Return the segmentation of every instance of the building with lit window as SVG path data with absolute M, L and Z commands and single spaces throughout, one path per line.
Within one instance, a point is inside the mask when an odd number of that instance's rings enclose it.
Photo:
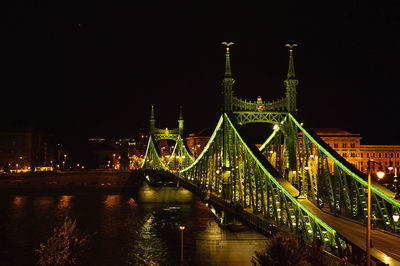
M 358 169 L 362 172 L 367 173 L 367 163 L 369 159 L 371 159 L 379 163 L 386 168 L 390 166 L 399 169 L 400 163 L 400 145 L 364 145 L 360 143 L 362 138 L 360 134 L 350 133 L 341 129 L 331 128 L 317 128 L 319 129 L 314 129 L 315 133 L 324 140 L 327 144 Z
M 33 170 L 37 171 L 46 170 L 52 170 L 52 165 L 56 156 L 56 149 L 41 132 L 28 128 L 23 127 L 0 132 L 0 170 L 7 172 L 27 172 Z

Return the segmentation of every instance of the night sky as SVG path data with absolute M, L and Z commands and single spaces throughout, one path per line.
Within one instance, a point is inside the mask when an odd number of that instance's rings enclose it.
M 298 109 L 305 123 L 313 127 L 338 127 L 362 135 L 367 144 L 400 144 L 399 109 L 399 52 L 395 49 L 400 47 L 400 1 L 377 1 L 373 4 L 355 0 L 339 1 L 264 1 L 264 5 L 243 4 L 236 6 L 228 1 L 219 1 L 221 5 L 199 1 L 183 4 L 173 1 L 138 3 L 132 0 L 130 5 L 80 1 L 63 1 L 64 5 L 51 3 L 60 1 L 16 1 L 0 3 L 1 31 L 0 81 L 2 122 L 3 126 L 20 120 L 63 136 L 76 137 L 123 137 L 135 135 L 139 128 L 147 128 L 151 103 L 156 105 L 156 126 L 162 128 L 176 128 L 179 106 L 183 105 L 186 133 L 199 131 L 204 128 L 215 127 L 220 112 L 225 53 L 222 41 L 236 42 L 231 51 L 232 72 L 236 82 L 234 88 L 236 96 L 253 100 L 260 95 L 264 100 L 281 98 L 285 91 L 283 83 L 287 73 L 288 53 L 285 43 L 299 44 L 295 51 L 295 68 L 298 81 Z

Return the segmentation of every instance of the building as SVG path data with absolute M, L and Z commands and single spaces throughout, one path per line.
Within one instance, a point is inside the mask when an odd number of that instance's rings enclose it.
M 191 133 L 190 132 L 189 137 L 185 138 L 186 144 L 191 154 L 196 158 L 199 156 L 208 142 L 210 138 L 211 137 L 204 134 L 209 133 L 210 133 L 208 128 L 204 129 L 197 133 Z
M 41 132 L 32 129 L 28 127 L 20 127 L 14 129 L 0 132 L 0 170 L 7 172 L 25 172 L 33 170 L 37 171 L 44 170 L 52 170 L 53 163 L 56 158 L 56 149 Z
M 400 163 L 400 145 L 364 145 L 360 143 L 362 138 L 360 134 L 351 133 L 337 128 L 318 128 L 314 129 L 315 133 L 324 140 L 327 144 L 358 169 L 362 172 L 367 173 L 367 166 L 368 160 L 372 159 L 382 165 L 388 173 L 389 166 L 399 169 Z M 375 166 L 374 164 L 373 169 L 373 171 Z
M 89 162 L 90 160 L 89 168 L 119 170 L 126 171 L 140 168 L 146 151 L 148 136 L 142 133 L 140 133 L 137 138 L 118 138 L 114 139 L 98 138 L 88 138 L 89 148 L 88 146 L 89 154 Z

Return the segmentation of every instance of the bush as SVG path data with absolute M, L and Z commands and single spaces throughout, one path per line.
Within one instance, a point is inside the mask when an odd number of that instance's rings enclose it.
M 311 265 L 307 260 L 307 249 L 305 245 L 303 245 L 301 241 L 286 233 L 282 232 L 278 232 L 267 242 L 265 250 L 260 252 L 256 251 L 254 256 L 252 257 L 251 261 L 253 265 L 258 266 L 270 265 L 274 266 L 293 265 Z
M 73 265 L 81 262 L 83 256 L 89 249 L 88 244 L 94 234 L 80 233 L 79 234 L 76 228 L 76 220 L 73 221 L 66 216 L 64 223 L 59 227 L 53 228 L 54 234 L 44 243 L 40 243 L 40 249 L 34 250 L 39 256 L 39 260 L 37 264 L 42 266 L 53 265 L 61 266 L 62 265 Z

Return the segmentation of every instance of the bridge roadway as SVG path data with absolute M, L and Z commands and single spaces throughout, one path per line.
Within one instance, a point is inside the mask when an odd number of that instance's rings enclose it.
M 331 227 L 344 239 L 349 241 L 364 251 L 366 250 L 366 225 L 343 217 L 336 216 L 326 211 L 324 211 L 315 206 L 312 202 L 304 198 L 299 197 L 298 201 L 312 213 L 318 217 Z M 400 237 L 380 230 L 371 230 L 371 238 L 373 246 L 371 249 L 371 256 L 388 265 L 400 265 Z M 291 185 L 287 180 L 278 180 L 279 183 L 290 193 L 294 196 L 298 196 L 298 190 Z
M 315 206 L 312 202 L 304 198 L 299 197 L 298 200 L 304 206 L 312 213 L 318 217 L 331 227 L 344 239 L 345 239 L 365 252 L 366 246 L 366 227 L 364 224 L 342 217 L 336 216 Z M 371 256 L 373 260 L 392 266 L 400 266 L 400 237 L 380 230 L 371 230 L 371 237 L 373 245 L 371 249 Z M 298 190 L 292 186 L 289 182 L 283 179 L 277 179 L 278 182 L 290 193 L 294 196 L 298 196 Z M 200 193 L 201 189 L 194 184 L 183 179 L 183 180 L 175 176 L 186 188 L 193 191 L 193 192 Z M 265 226 L 266 221 L 251 222 L 258 217 L 254 217 L 249 213 L 246 217 L 240 216 L 256 226 L 264 224 Z M 223 204 L 221 198 L 216 201 L 212 200 L 223 208 L 229 208 L 229 204 Z M 235 214 L 235 210 L 229 210 L 234 214 Z

